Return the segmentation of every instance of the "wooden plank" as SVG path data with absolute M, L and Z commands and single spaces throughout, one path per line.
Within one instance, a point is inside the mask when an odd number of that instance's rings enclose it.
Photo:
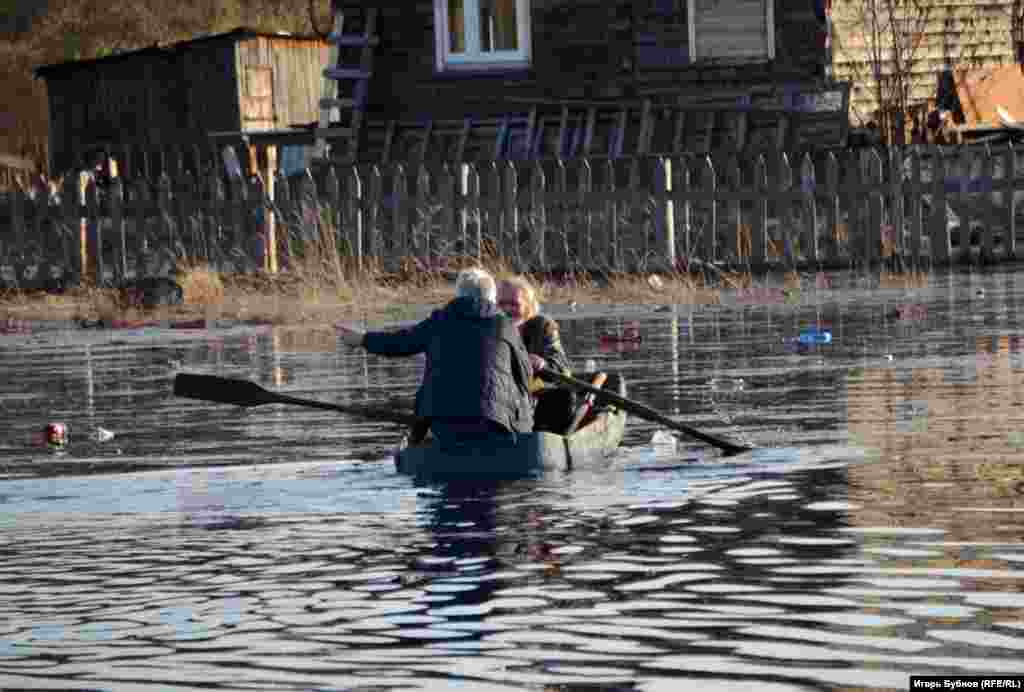
M 593 138 L 596 122 L 596 116 L 597 108 L 592 106 L 587 111 L 583 148 L 583 152 L 584 156 L 590 156 L 592 152 Z
M 372 76 L 372 72 L 368 70 L 360 68 L 325 68 L 323 72 L 324 76 L 332 80 L 367 80 Z
M 671 148 L 671 152 L 675 155 L 683 152 L 684 140 L 686 129 L 686 121 L 687 115 L 686 111 L 680 109 L 675 112 L 674 119 L 674 130 Z
M 315 136 L 320 139 L 341 138 L 350 138 L 353 132 L 352 128 L 336 127 L 334 128 L 317 128 L 314 132 Z
M 562 105 L 559 121 L 559 129 L 557 139 L 557 157 L 562 158 L 568 155 L 568 142 L 566 141 L 568 129 L 569 109 L 567 105 Z
M 357 101 L 352 98 L 322 98 L 319 102 L 319 108 L 324 109 L 338 108 L 338 109 L 355 107 L 357 105 Z
M 386 163 L 390 162 L 391 154 L 391 150 L 394 139 L 396 125 L 396 121 L 390 118 L 387 122 L 385 131 L 382 152 L 381 162 Z
M 457 142 L 455 159 L 458 163 L 464 161 L 466 146 L 472 126 L 472 119 L 468 117 L 463 120 L 463 125 Z
M 425 161 L 429 147 L 430 141 L 433 134 L 434 121 L 431 119 L 425 122 L 423 128 L 422 137 L 418 154 L 419 160 L 421 162 Z
M 370 46 L 375 47 L 379 45 L 379 36 L 375 35 L 368 36 L 361 34 L 335 35 L 331 33 L 326 39 L 327 42 L 334 45 L 345 47 L 357 47 Z

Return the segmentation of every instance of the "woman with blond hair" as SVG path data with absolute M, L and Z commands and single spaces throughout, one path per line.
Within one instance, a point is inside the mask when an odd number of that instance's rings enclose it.
M 498 308 L 512 319 L 520 334 L 527 350 L 534 375 L 530 381 L 530 390 L 537 400 L 537 405 L 534 413 L 535 429 L 559 433 L 564 432 L 572 420 L 575 408 L 574 395 L 570 390 L 548 387 L 537 374 L 546 367 L 565 375 L 571 375 L 571 366 L 560 339 L 559 325 L 555 320 L 540 313 L 535 290 L 526 277 L 512 276 L 499 280 L 497 294 Z

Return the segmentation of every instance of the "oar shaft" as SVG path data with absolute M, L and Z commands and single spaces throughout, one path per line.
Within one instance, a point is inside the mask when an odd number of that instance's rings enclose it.
M 697 430 L 676 421 L 641 403 L 628 399 L 606 389 L 597 388 L 583 382 L 549 369 L 545 369 L 543 373 L 544 377 L 595 395 L 598 399 L 615 404 L 624 410 L 651 421 L 660 423 L 670 428 L 674 429 L 719 448 L 730 454 L 735 454 L 749 451 L 749 447 L 737 444 Z

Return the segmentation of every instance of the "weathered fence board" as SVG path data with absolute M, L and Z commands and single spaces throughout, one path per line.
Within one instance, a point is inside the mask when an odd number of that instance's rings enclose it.
M 408 167 L 402 163 L 328 168 L 289 179 L 278 175 L 271 184 L 189 167 L 203 152 L 162 152 L 160 178 L 116 179 L 104 188 L 69 175 L 57 197 L 18 189 L 0 199 L 0 266 L 5 280 L 30 286 L 28 265 L 37 264 L 36 283 L 58 273 L 73 279 L 120 281 L 176 260 L 208 262 L 226 271 L 259 271 L 293 267 L 305 244 L 331 234 L 335 268 L 362 266 L 392 269 L 415 257 L 423 267 L 436 267 L 447 258 L 501 258 L 518 270 L 578 269 L 632 271 L 668 270 L 694 259 L 736 267 L 779 268 L 866 265 L 901 260 L 899 266 L 912 269 L 957 261 L 996 261 L 1016 258 L 1017 199 L 1024 199 L 1024 180 L 1018 179 L 1018 153 L 1015 149 L 961 146 L 830 152 L 764 153 L 742 159 L 734 155 L 693 155 L 463 163 Z M 138 151 L 139 168 L 149 167 L 150 154 Z

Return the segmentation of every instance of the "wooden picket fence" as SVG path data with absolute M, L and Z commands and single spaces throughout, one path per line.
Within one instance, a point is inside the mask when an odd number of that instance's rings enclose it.
M 892 265 L 899 270 L 963 261 L 991 262 L 1016 258 L 1017 201 L 1024 199 L 1016 149 L 961 146 L 831 152 L 773 153 L 740 160 L 735 154 L 469 163 L 403 164 L 327 167 L 289 179 L 279 175 L 269 182 L 208 173 L 115 180 L 101 189 L 92 181 L 66 180 L 58 199 L 17 190 L 0 199 L 0 264 L 9 282 L 27 286 L 63 275 L 68 279 L 120 281 L 133 275 L 163 273 L 179 261 L 206 262 L 223 271 L 288 271 L 309 257 L 309 244 L 326 242 L 346 266 L 393 271 L 400 267 L 439 268 L 458 260 L 500 259 L 517 270 L 670 271 L 698 266 L 755 270 Z

